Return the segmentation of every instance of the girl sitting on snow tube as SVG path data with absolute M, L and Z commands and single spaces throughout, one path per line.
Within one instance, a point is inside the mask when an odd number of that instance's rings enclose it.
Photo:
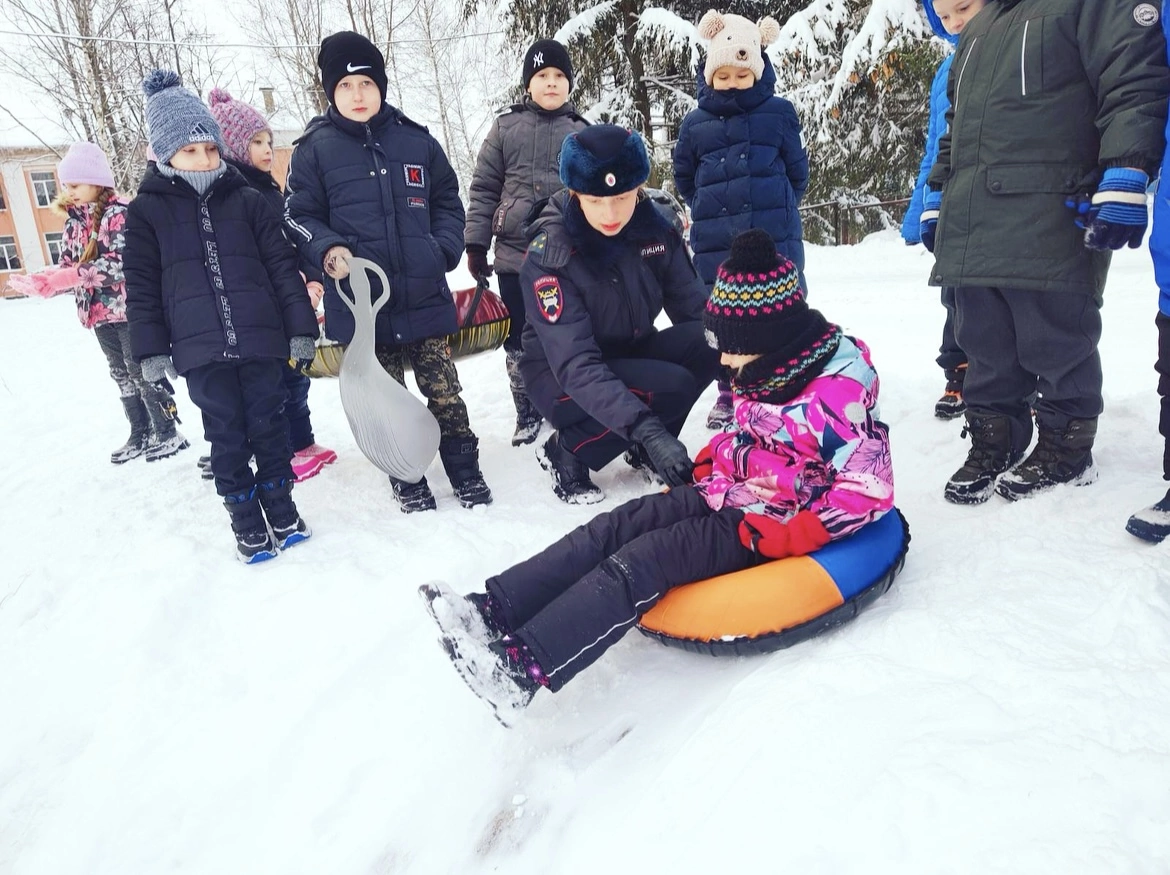
M 486 581 L 486 591 L 461 596 L 439 582 L 420 589 L 441 632 L 441 641 L 465 682 L 492 707 L 500 721 L 509 724 L 542 686 L 555 692 L 612 646 L 673 587 L 752 567 L 773 559 L 808 554 L 877 520 L 893 508 L 893 486 L 887 427 L 878 419 L 878 380 L 866 346 L 807 306 L 796 266 L 778 255 L 768 233 L 755 229 L 735 237 L 729 259 L 721 266 L 703 317 L 706 335 L 728 369 L 734 396 L 735 430 L 716 434 L 696 459 L 693 484 L 642 497 L 594 518 L 535 556 Z

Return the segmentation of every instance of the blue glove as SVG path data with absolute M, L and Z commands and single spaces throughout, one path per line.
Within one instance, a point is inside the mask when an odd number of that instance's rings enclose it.
M 933 253 L 935 245 L 935 238 L 942 199 L 942 192 L 927 188 L 923 201 L 923 210 L 920 217 L 919 230 L 921 241 L 927 250 Z
M 157 355 L 145 358 L 141 363 L 141 370 L 143 378 L 150 383 L 158 383 L 166 377 L 177 378 L 177 373 L 170 357 L 166 355 Z
M 307 336 L 295 336 L 290 341 L 290 365 L 300 373 L 305 374 L 315 359 L 316 347 L 314 339 Z
M 1084 245 L 1093 250 L 1117 250 L 1126 244 L 1130 248 L 1140 248 L 1147 227 L 1148 217 L 1146 202 L 1147 176 L 1143 171 L 1127 168 L 1110 168 L 1105 170 L 1099 187 L 1087 205 L 1083 196 L 1070 205 L 1078 212 L 1078 226 L 1085 228 Z

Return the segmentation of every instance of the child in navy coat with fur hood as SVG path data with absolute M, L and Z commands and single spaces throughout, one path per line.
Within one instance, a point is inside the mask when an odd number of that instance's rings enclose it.
M 698 23 L 699 36 L 709 42 L 707 58 L 698 75 L 697 107 L 684 118 L 673 154 L 674 180 L 691 211 L 692 225 L 689 239 L 697 270 L 709 289 L 713 286 L 719 265 L 728 257 L 733 239 L 742 232 L 759 227 L 771 236 L 779 252 L 799 268 L 802 286 L 805 261 L 799 206 L 808 183 L 809 166 L 800 123 L 792 102 L 775 95 L 776 73 L 763 49 L 779 36 L 779 25 L 771 16 L 754 23 L 744 17 L 709 10 Z M 708 428 L 721 428 L 732 422 L 731 388 L 721 383 L 718 401 L 708 418 Z
M 280 214 L 220 157 L 225 148 L 219 125 L 196 95 L 183 87 L 177 73 L 159 70 L 143 82 L 151 147 L 157 160 L 147 172 L 128 210 L 125 251 L 125 269 L 131 350 L 146 379 L 155 382 L 176 371 L 186 378 L 191 399 L 201 409 L 216 487 L 230 515 L 240 561 L 252 563 L 268 559 L 311 535 L 292 501 L 292 454 L 283 407 L 286 397 L 282 373 L 290 358 L 307 365 L 315 355 L 316 319 L 297 268 L 296 253 L 285 238 Z

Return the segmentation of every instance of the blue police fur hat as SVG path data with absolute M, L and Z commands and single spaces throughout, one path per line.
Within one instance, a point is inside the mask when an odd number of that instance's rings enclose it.
M 561 148 L 559 172 L 560 180 L 568 189 L 581 194 L 604 197 L 624 193 L 636 188 L 648 180 L 650 164 L 643 138 L 636 132 L 616 125 L 600 124 L 590 126 L 566 136 Z

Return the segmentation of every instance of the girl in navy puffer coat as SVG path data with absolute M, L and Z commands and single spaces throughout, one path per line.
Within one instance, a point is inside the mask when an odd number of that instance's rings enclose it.
M 709 288 L 713 285 L 718 267 L 729 255 L 732 240 L 740 233 L 757 227 L 769 232 L 779 252 L 798 267 L 802 285 L 805 261 L 799 207 L 808 183 L 809 167 L 800 123 L 792 102 L 775 95 L 776 73 L 762 48 L 779 37 L 779 24 L 768 16 L 755 23 L 736 15 L 722 15 L 712 10 L 698 22 L 699 37 L 710 41 L 706 61 L 698 72 L 698 107 L 684 118 L 673 154 L 673 168 L 676 185 L 691 211 L 690 243 L 696 268 Z M 732 423 L 731 389 L 721 383 L 718 401 L 708 417 L 708 428 L 722 428 Z

